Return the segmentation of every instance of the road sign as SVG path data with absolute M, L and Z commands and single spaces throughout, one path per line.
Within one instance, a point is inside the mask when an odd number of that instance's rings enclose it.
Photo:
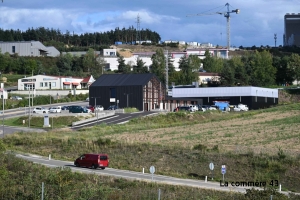
M 226 172 L 226 166 L 224 165 L 222 165 L 221 172 L 223 174 L 227 173 Z
M 210 170 L 214 170 L 214 165 L 215 164 L 211 163 L 209 165 Z
M 155 168 L 156 167 L 152 166 L 150 168 L 150 173 L 153 174 L 155 173 Z

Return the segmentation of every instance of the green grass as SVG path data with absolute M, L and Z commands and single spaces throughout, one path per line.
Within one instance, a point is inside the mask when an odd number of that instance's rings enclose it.
M 61 128 L 68 127 L 72 125 L 72 122 L 80 121 L 81 119 L 77 117 L 73 116 L 67 116 L 51 117 L 50 115 L 49 120 L 49 124 L 52 125 L 53 123 L 53 127 L 51 128 Z M 29 125 L 29 121 L 28 117 L 18 117 L 16 118 L 12 118 L 6 119 L 4 120 L 4 124 L 8 126 L 13 126 L 28 127 Z M 43 128 L 44 122 L 44 117 L 31 117 L 30 120 L 30 127 L 33 128 Z
M 155 165 L 157 169 L 157 174 L 167 175 L 186 178 L 201 179 L 210 173 L 208 166 L 209 162 L 214 162 L 216 168 L 215 181 L 222 180 L 222 175 L 218 169 L 222 164 L 226 164 L 228 168 L 226 175 L 228 181 L 266 181 L 277 179 L 288 189 L 300 192 L 300 155 L 297 157 L 291 157 L 279 148 L 273 151 L 274 155 L 262 154 L 254 154 L 253 152 L 243 153 L 238 153 L 243 151 L 223 151 L 217 142 L 214 147 L 208 147 L 206 143 L 202 142 L 192 148 L 179 145 L 175 145 L 178 139 L 176 134 L 183 134 L 176 131 L 165 131 L 161 129 L 162 135 L 173 136 L 166 140 L 160 144 L 150 143 L 148 140 L 137 142 L 122 140 L 112 140 L 104 137 L 115 135 L 117 138 L 123 134 L 132 134 L 137 133 L 141 135 L 149 136 L 149 140 L 154 139 L 148 131 L 153 131 L 153 129 L 179 126 L 185 127 L 185 134 L 179 137 L 186 139 L 194 140 L 208 136 L 213 136 L 213 132 L 207 131 L 202 135 L 193 133 L 190 125 L 210 123 L 212 119 L 216 122 L 221 122 L 234 119 L 249 119 L 256 118 L 258 114 L 271 112 L 289 112 L 293 110 L 300 110 L 300 104 L 290 104 L 292 105 L 281 106 L 264 110 L 224 114 L 216 112 L 186 114 L 181 112 L 175 113 L 170 113 L 149 117 L 143 117 L 132 120 L 129 123 L 121 125 L 107 125 L 103 124 L 90 128 L 83 129 L 79 131 L 65 132 L 29 133 L 18 133 L 4 137 L 4 141 L 8 148 L 12 150 L 37 154 L 46 156 L 50 154 L 56 159 L 62 159 L 73 161 L 78 155 L 88 152 L 104 152 L 110 154 L 111 167 L 121 169 L 125 169 L 139 171 L 143 168 L 148 169 L 150 165 Z M 224 129 L 225 135 L 222 139 L 227 139 L 234 138 L 235 134 L 230 133 L 229 128 L 227 135 Z M 246 144 L 255 144 L 257 140 L 252 138 Z M 254 128 L 253 131 L 264 133 L 264 129 L 260 130 Z M 284 136 L 279 133 L 278 137 L 286 138 L 289 136 Z M 274 127 L 277 123 L 283 124 L 279 121 L 274 121 Z M 293 125 L 297 121 L 291 120 Z
M 140 111 L 136 108 L 132 108 L 128 107 L 130 108 L 124 108 L 124 112 L 127 113 L 131 113 Z

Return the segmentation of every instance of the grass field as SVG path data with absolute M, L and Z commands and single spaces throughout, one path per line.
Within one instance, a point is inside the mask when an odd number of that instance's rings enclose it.
M 9 149 L 19 151 L 33 153 L 46 156 L 50 154 L 55 158 L 73 161 L 79 154 L 89 152 L 104 152 L 110 154 L 111 167 L 139 171 L 143 168 L 148 169 L 152 165 L 156 166 L 157 173 L 177 177 L 203 179 L 206 175 L 210 176 L 209 163 L 213 162 L 216 168 L 215 181 L 221 180 L 220 168 L 223 164 L 227 165 L 226 178 L 230 181 L 265 181 L 278 180 L 282 185 L 283 189 L 300 192 L 300 148 L 299 144 L 300 136 L 300 104 L 291 104 L 263 110 L 235 113 L 210 112 L 202 113 L 169 113 L 151 117 L 135 119 L 126 124 L 120 125 L 108 125 L 102 124 L 98 126 L 75 131 L 62 130 L 44 133 L 18 133 L 4 138 L 5 143 L 9 144 Z

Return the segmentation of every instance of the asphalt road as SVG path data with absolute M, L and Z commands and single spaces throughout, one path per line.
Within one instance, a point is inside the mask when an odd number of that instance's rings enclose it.
M 0 138 L 3 137 L 3 132 L 4 130 L 4 135 L 7 134 L 11 134 L 15 132 L 21 131 L 26 132 L 46 132 L 46 130 L 42 129 L 33 128 L 25 127 L 3 126 L 3 123 L 1 123 L 4 119 L 17 117 L 27 115 L 29 114 L 29 108 L 27 107 L 21 107 L 23 108 L 19 108 L 4 110 L 4 114 L 0 115 L 0 133 Z M 120 124 L 128 122 L 132 118 L 148 116 L 157 114 L 159 112 L 151 111 L 150 112 L 146 112 L 124 113 L 116 113 L 116 115 L 109 117 L 100 119 L 74 127 L 72 127 L 73 130 L 77 130 L 84 127 L 92 126 L 103 123 L 108 124 Z M 78 102 L 72 102 L 62 103 L 47 105 L 41 105 L 41 107 L 45 107 L 47 109 L 51 107 L 51 106 L 58 105 L 62 106 L 67 105 L 79 105 L 84 106 L 88 105 L 88 102 L 80 101 Z M 44 115 L 42 114 L 30 113 L 33 116 Z M 60 114 L 53 113 L 49 113 L 49 117 L 52 115 L 58 115 Z M 68 110 L 64 112 L 68 113 Z
M 25 127 L 3 126 L 3 120 L 20 116 L 28 115 L 29 109 L 28 107 L 19 107 L 21 108 L 10 109 L 4 110 L 4 115 L 3 112 L 3 110 L 0 110 L 1 111 L 0 118 L 0 138 L 7 134 L 11 134 L 15 132 L 21 131 L 26 132 L 47 132 L 43 129 L 40 129 Z M 88 102 L 80 101 L 76 102 L 71 102 L 45 105 L 40 105 L 43 107 L 48 108 L 55 105 L 61 105 L 59 106 L 70 105 L 80 105 L 85 106 L 89 104 Z M 32 112 L 32 116 L 37 115 L 42 115 L 40 114 L 33 114 Z M 50 112 L 49 115 L 51 115 Z M 3 133 L 4 131 L 4 135 Z
M 154 115 L 158 114 L 158 112 L 152 111 L 147 112 L 149 111 L 144 112 L 142 111 L 143 112 L 125 113 L 117 113 L 113 116 L 96 120 L 91 122 L 86 123 L 76 126 L 72 127 L 72 129 L 77 130 L 83 127 L 87 127 L 97 125 L 102 124 L 104 123 L 108 125 L 111 124 L 122 124 L 127 122 L 131 119 L 139 117 L 142 117 Z
M 51 159 L 40 156 L 34 155 L 28 155 L 16 154 L 16 158 L 17 157 L 39 164 L 49 167 L 53 168 L 62 167 L 70 167 L 71 170 L 83 173 L 110 176 L 118 178 L 123 178 L 133 180 L 137 180 L 150 182 L 152 181 L 157 183 L 175 185 L 179 185 L 191 187 L 195 187 L 214 190 L 230 192 L 235 192 L 246 193 L 246 189 L 250 189 L 253 188 L 258 190 L 262 190 L 262 188 L 256 187 L 250 187 L 232 186 L 229 182 L 229 186 L 225 186 L 219 182 L 214 182 L 202 180 L 183 179 L 160 175 L 152 174 L 149 171 L 150 166 L 145 166 L 144 173 L 142 168 L 140 173 L 138 172 L 125 170 L 121 170 L 112 168 L 105 168 L 105 170 L 100 169 L 96 169 L 84 168 L 75 167 L 73 162 L 64 161 Z M 282 194 L 288 195 L 288 192 L 281 191 Z M 296 193 L 294 194 L 300 195 L 300 193 Z M 159 169 L 160 172 L 164 169 Z M 74 156 L 74 160 L 76 159 Z M 157 171 L 157 169 L 154 170 Z
M 144 173 L 142 168 L 141 172 L 137 172 L 110 168 L 106 168 L 105 170 L 99 169 L 79 168 L 74 166 L 74 163 L 65 161 L 49 159 L 50 158 L 44 158 L 39 156 L 33 155 L 28 156 L 26 155 L 16 154 L 17 157 L 53 168 L 60 167 L 70 167 L 72 171 L 74 171 L 99 175 L 111 176 L 116 177 L 130 179 L 132 180 L 151 181 L 158 183 L 162 183 L 166 184 L 177 185 L 196 187 L 215 190 L 231 192 L 238 192 L 245 193 L 247 188 L 243 187 L 220 187 L 220 183 L 212 182 L 206 182 L 202 180 L 181 179 L 172 177 L 153 174 L 148 173 Z M 148 167 L 144 171 L 149 171 Z M 247 189 L 252 189 L 249 186 Z M 161 171 L 162 169 L 158 169 Z

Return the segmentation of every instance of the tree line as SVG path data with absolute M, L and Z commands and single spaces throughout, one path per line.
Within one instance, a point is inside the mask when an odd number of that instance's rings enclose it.
M 74 56 L 70 54 L 65 54 L 58 57 L 28 57 L 18 56 L 17 54 L 11 55 L 7 52 L 3 54 L 0 53 L 0 72 L 3 74 L 13 73 L 17 74 L 32 75 L 36 75 L 40 74 L 43 75 L 66 76 L 71 76 L 84 77 L 88 75 L 92 75 L 97 78 L 102 74 L 104 70 L 105 62 L 103 58 L 95 54 L 93 49 L 90 48 L 84 56 Z
M 99 32 L 78 34 L 67 30 L 65 33 L 58 29 L 41 27 L 37 28 L 29 28 L 25 31 L 9 29 L 9 30 L 0 29 L 0 41 L 8 42 L 17 41 L 29 41 L 33 40 L 42 42 L 46 46 L 52 46 L 56 47 L 60 51 L 77 51 L 82 50 L 86 51 L 88 48 L 92 48 L 96 50 L 100 50 L 104 48 L 103 47 L 111 45 L 118 41 L 125 43 L 128 43 L 136 40 L 138 33 L 137 29 L 132 26 L 126 28 L 124 27 L 121 29 L 118 27 L 113 30 L 108 31 L 104 32 Z M 148 29 L 141 29 L 139 32 L 140 38 L 142 41 L 149 40 L 153 43 L 158 43 L 161 39 L 160 35 L 156 32 Z
M 166 59 L 168 59 L 168 74 L 169 78 L 168 83 L 174 82 L 177 85 L 189 85 L 193 82 L 198 82 L 199 74 L 202 65 L 204 70 L 202 71 L 216 73 L 220 74 L 208 81 L 208 86 L 253 86 L 268 87 L 276 85 L 292 85 L 292 82 L 300 80 L 300 58 L 299 54 L 293 53 L 289 55 L 283 54 L 274 55 L 267 50 L 248 52 L 244 55 L 240 56 L 233 56 L 232 58 L 228 59 L 219 58 L 211 55 L 208 50 L 205 53 L 205 57 L 202 61 L 197 55 L 191 55 L 188 57 L 182 57 L 179 62 L 179 67 L 180 71 L 175 70 L 172 59 L 164 53 L 163 49 L 159 49 L 151 56 L 152 64 L 148 69 L 142 60 L 138 59 L 134 65 L 125 64 L 124 58 L 120 57 L 119 60 L 118 73 L 153 73 L 164 83 L 166 83 Z
M 137 63 L 126 63 L 123 57 L 119 56 L 118 61 L 119 63 L 118 70 L 111 72 L 105 69 L 106 64 L 102 56 L 95 55 L 94 50 L 90 48 L 84 56 L 73 56 L 69 54 L 62 55 L 58 57 L 23 57 L 16 55 L 8 55 L 10 53 L 0 54 L 0 72 L 3 74 L 11 73 L 31 75 L 43 74 L 46 75 L 70 76 L 85 77 L 92 74 L 97 79 L 102 73 L 154 73 L 164 83 L 166 83 L 166 59 L 168 59 L 168 81 L 169 85 L 173 82 L 177 85 L 188 85 L 198 81 L 199 71 L 202 64 L 204 71 L 209 72 L 218 73 L 220 78 L 215 77 L 208 82 L 208 86 L 247 86 L 247 85 L 268 87 L 274 85 L 291 85 L 293 81 L 300 79 L 300 55 L 295 53 L 289 54 L 277 54 L 271 53 L 267 50 L 246 52 L 243 56 L 235 56 L 229 59 L 224 59 L 213 56 L 207 50 L 205 53 L 205 58 L 202 60 L 195 55 L 191 55 L 188 57 L 182 57 L 179 62 L 179 67 L 180 71 L 176 71 L 174 67 L 173 62 L 169 55 L 167 58 L 163 48 L 158 49 L 151 57 L 152 63 L 150 66 L 146 66 L 142 59 L 137 59 Z

